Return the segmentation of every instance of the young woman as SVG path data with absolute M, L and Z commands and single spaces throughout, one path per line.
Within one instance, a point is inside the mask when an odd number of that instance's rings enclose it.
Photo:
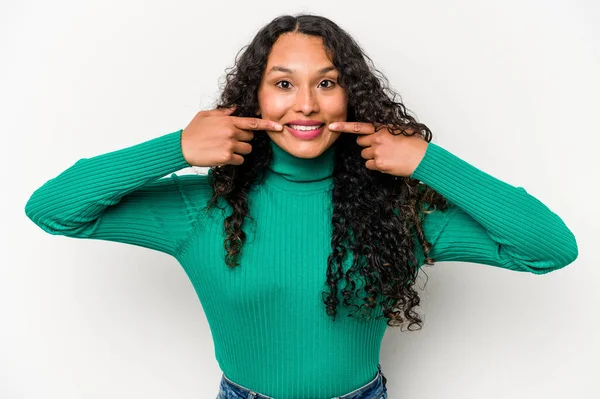
M 387 391 L 379 363 L 380 344 L 387 326 L 421 327 L 422 321 L 414 310 L 420 299 L 413 286 L 420 267 L 443 261 L 473 262 L 534 274 L 548 273 L 572 263 L 578 255 L 577 241 L 560 217 L 521 187 L 512 186 L 480 170 L 433 142 L 430 129 L 410 116 L 356 42 L 334 22 L 316 15 L 280 16 L 261 29 L 227 75 L 226 84 L 215 109 L 199 112 L 185 128 L 124 149 L 80 160 L 35 191 L 25 207 L 28 218 L 50 234 L 122 242 L 169 253 L 181 263 L 197 292 L 213 334 L 216 356 L 222 371 L 219 398 L 386 398 Z M 208 175 L 175 175 L 176 171 L 191 166 L 210 167 Z

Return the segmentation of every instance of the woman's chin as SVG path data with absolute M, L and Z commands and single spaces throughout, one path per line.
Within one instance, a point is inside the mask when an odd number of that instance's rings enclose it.
M 331 137 L 330 132 L 326 132 L 315 138 L 309 140 L 298 138 L 289 133 L 284 131 L 283 134 L 280 132 L 268 132 L 268 134 L 273 141 L 281 148 L 288 153 L 298 158 L 309 159 L 317 157 L 324 153 L 333 143 L 336 140 Z

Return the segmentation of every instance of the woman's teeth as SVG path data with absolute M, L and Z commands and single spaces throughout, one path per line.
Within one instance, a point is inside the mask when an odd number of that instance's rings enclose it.
M 319 129 L 322 125 L 307 126 L 301 125 L 289 125 L 292 129 L 304 131 L 309 131 Z

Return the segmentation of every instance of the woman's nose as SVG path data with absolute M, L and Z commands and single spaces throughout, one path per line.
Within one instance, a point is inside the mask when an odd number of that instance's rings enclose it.
M 297 91 L 296 99 L 295 110 L 307 114 L 315 113 L 319 112 L 319 108 L 318 101 L 316 94 L 311 88 L 302 88 Z

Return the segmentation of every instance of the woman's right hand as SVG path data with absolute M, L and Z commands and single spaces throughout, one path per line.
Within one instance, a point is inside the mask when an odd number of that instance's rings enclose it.
M 229 116 L 235 111 L 235 107 L 216 109 L 198 112 L 182 133 L 181 140 L 182 152 L 185 159 L 191 166 L 206 167 L 211 167 L 229 164 L 240 165 L 244 162 L 244 157 L 238 154 L 248 154 L 252 151 L 252 147 L 248 142 L 254 138 L 253 130 L 264 130 L 281 131 L 283 127 L 275 122 L 257 118 Z

